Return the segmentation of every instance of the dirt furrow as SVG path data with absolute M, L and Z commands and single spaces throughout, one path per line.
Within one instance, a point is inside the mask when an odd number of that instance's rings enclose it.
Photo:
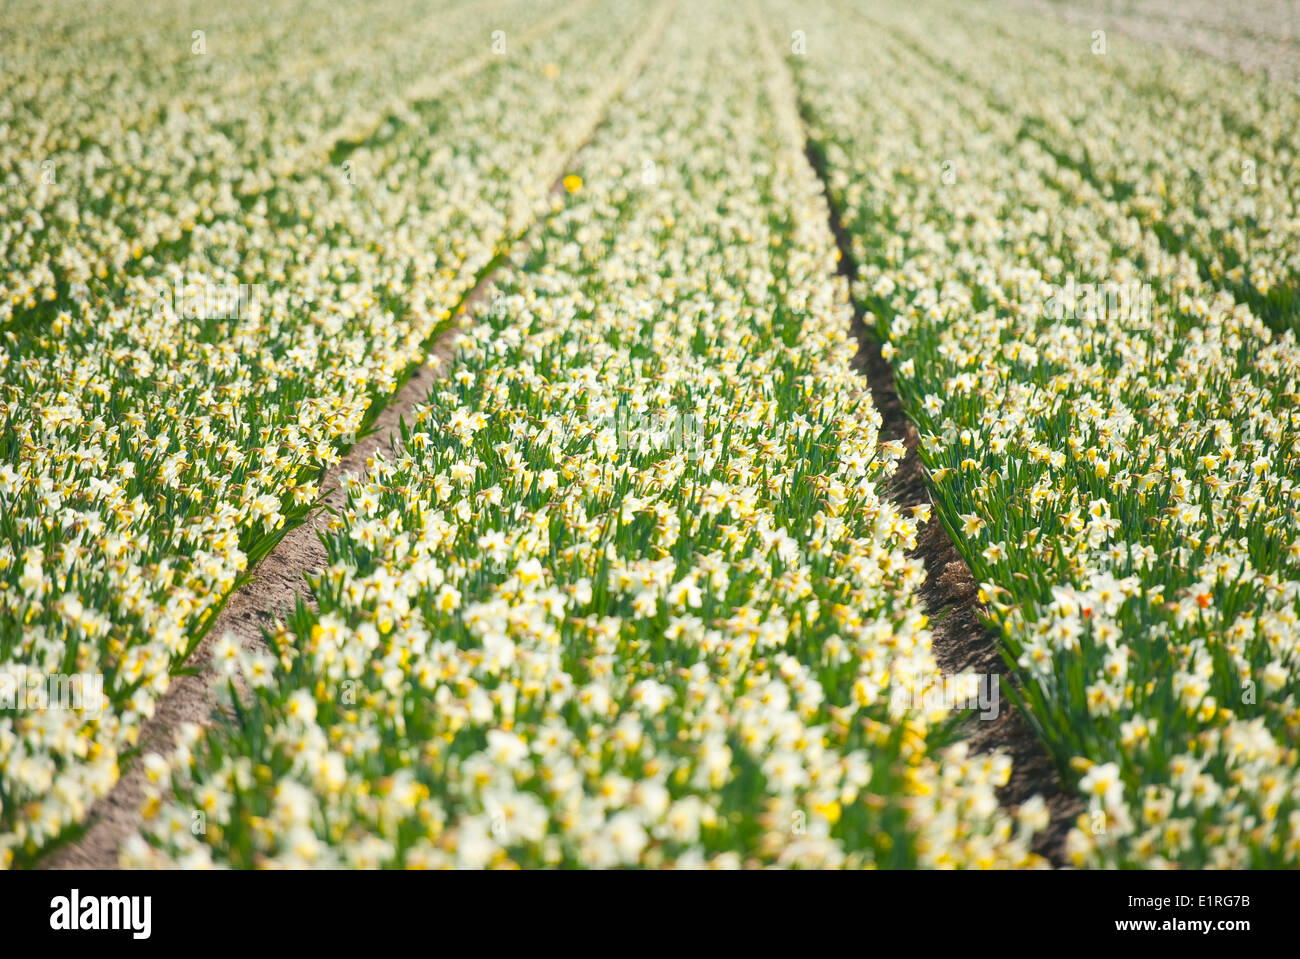
M 931 622 L 934 655 L 945 673 L 971 672 L 1002 677 L 1014 683 L 999 650 L 997 639 L 983 621 L 976 580 L 939 519 L 933 515 L 920 529 L 914 555 L 924 563 L 926 578 L 919 595 Z M 1057 770 L 1041 741 L 1020 711 L 1004 701 L 994 719 L 970 719 L 969 742 L 976 753 L 1002 749 L 1013 761 L 1011 779 L 998 793 L 1001 804 L 1010 809 L 1038 794 L 1047 802 L 1051 824 L 1037 838 L 1034 850 L 1058 867 L 1064 864 L 1064 838 L 1085 806 L 1076 795 L 1063 790 Z M 866 377 L 874 405 L 882 417 L 881 440 L 902 440 L 906 454 L 884 492 L 900 506 L 933 505 L 918 452 L 919 436 L 896 390 L 893 371 L 873 331 L 865 324 L 863 306 L 853 298 L 853 333 L 859 344 L 856 364 Z M 829 186 L 826 168 L 805 124 L 806 157 L 820 179 L 827 198 L 831 228 L 840 252 L 839 268 L 851 287 L 858 275 L 851 242 Z

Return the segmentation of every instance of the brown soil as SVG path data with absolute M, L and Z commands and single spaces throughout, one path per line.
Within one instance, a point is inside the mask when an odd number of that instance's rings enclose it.
M 938 518 L 931 518 L 919 532 L 915 556 L 923 561 L 927 576 L 919 594 L 932 622 L 933 651 L 941 669 L 950 674 L 969 670 L 981 674 L 1008 674 L 995 636 L 987 627 L 977 595 L 977 582 Z M 1051 816 L 1050 826 L 1036 839 L 1035 850 L 1057 866 L 1063 865 L 1064 838 L 1085 806 L 1077 796 L 1063 791 L 1056 769 L 1044 746 L 1018 709 L 1004 701 L 996 719 L 969 721 L 969 741 L 976 753 L 1002 749 L 1014 761 L 1010 781 L 998 791 L 1002 804 L 1011 809 L 1035 795 L 1043 796 Z M 891 368 L 881 354 L 879 343 L 869 334 L 859 317 L 854 326 L 861 345 L 857 361 L 866 374 L 874 403 L 884 419 L 882 439 L 903 439 L 907 453 L 885 493 L 896 502 L 907 507 L 930 503 L 923 467 L 917 452 L 918 434 L 903 408 L 895 387 Z
M 985 623 L 974 577 L 938 518 L 931 518 L 920 530 L 914 556 L 922 560 L 927 576 L 919 595 L 930 618 L 934 653 L 942 670 L 949 674 L 966 671 L 1004 676 L 1008 674 L 996 638 Z M 1004 701 L 996 719 L 968 721 L 968 740 L 976 753 L 1000 749 L 1011 757 L 1013 765 L 1010 781 L 997 792 L 1002 805 L 1010 810 L 1037 794 L 1043 797 L 1050 813 L 1050 825 L 1037 837 L 1033 848 L 1057 867 L 1064 865 L 1064 838 L 1085 806 L 1077 796 L 1062 789 L 1058 772 L 1043 744 L 1018 709 Z M 874 405 L 883 418 L 882 440 L 902 440 L 907 453 L 883 492 L 895 502 L 908 507 L 931 503 L 924 468 L 918 454 L 919 435 L 896 390 L 892 368 L 882 355 L 879 341 L 865 323 L 862 307 L 854 302 L 853 331 L 860 347 L 854 364 L 865 374 Z M 851 243 L 833 200 L 828 196 L 831 226 L 840 250 L 840 271 L 852 285 L 857 273 Z M 806 156 L 823 182 L 827 183 L 823 164 L 810 141 Z

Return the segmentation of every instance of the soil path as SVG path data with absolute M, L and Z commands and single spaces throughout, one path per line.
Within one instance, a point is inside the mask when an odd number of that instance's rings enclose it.
M 914 556 L 924 563 L 926 578 L 919 595 L 931 623 L 934 654 L 942 670 L 949 674 L 965 671 L 1003 676 L 1009 674 L 1000 654 L 996 637 L 983 621 L 977 583 L 939 519 L 933 516 L 920 530 Z M 1064 864 L 1064 839 L 1085 807 L 1075 794 L 1064 791 L 1052 759 L 1022 714 L 1004 698 L 996 718 L 969 720 L 969 742 L 976 753 L 1002 749 L 1013 761 L 1011 780 L 997 792 L 1003 806 L 1010 809 L 1039 794 L 1047 803 L 1051 823 L 1036 839 L 1034 850 L 1058 867 Z M 900 506 L 933 505 L 928 491 L 925 470 L 918 453 L 919 436 L 897 393 L 893 372 L 873 331 L 866 326 L 863 307 L 854 299 L 853 332 L 860 346 L 855 363 L 865 375 L 872 399 L 883 420 L 881 440 L 902 440 L 906 454 L 884 492 Z M 821 181 L 827 197 L 831 228 L 840 251 L 839 269 L 851 286 L 858 275 L 850 239 L 828 187 L 827 173 L 805 125 L 806 157 Z

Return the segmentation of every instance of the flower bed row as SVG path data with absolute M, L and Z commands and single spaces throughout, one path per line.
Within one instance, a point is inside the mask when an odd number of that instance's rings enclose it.
M 1169 253 L 1145 220 L 1020 131 L 1018 120 L 908 43 L 887 38 L 909 32 L 909 13 L 888 13 L 886 39 L 848 16 L 816 21 L 819 56 L 793 57 L 815 141 L 828 159 L 833 196 L 844 211 L 860 273 L 855 293 L 878 321 L 907 406 L 919 427 L 938 512 L 979 579 L 988 614 L 1020 679 L 1025 712 L 1090 806 L 1067 839 L 1071 862 L 1094 866 L 1294 866 L 1300 858 L 1300 771 L 1296 661 L 1300 616 L 1300 455 L 1297 444 L 1300 355 L 1293 332 L 1277 336 L 1243 303 L 1203 280 L 1194 261 Z M 1105 303 L 1069 302 L 1066 286 L 1120 287 L 1149 286 L 1149 309 L 1110 310 Z M 1067 60 L 1032 88 L 1071 90 Z M 843 68 L 871 37 L 874 56 Z M 1157 125 L 1150 132 L 1172 143 L 1179 133 Z M 1047 71 L 1034 50 L 1025 59 Z

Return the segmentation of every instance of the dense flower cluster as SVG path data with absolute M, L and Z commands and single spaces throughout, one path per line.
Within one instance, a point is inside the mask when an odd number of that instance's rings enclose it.
M 1227 257 L 1248 251 L 1250 284 L 1295 282 L 1294 249 L 1283 237 L 1295 224 L 1290 170 L 1261 168 L 1257 206 L 1229 182 L 1236 156 L 1287 156 L 1296 128 L 1265 121 L 1251 96 L 1202 89 L 1199 98 L 1142 94 L 1197 89 L 1196 66 L 1172 58 L 1155 72 L 1129 59 L 1103 82 L 1043 24 L 992 26 L 978 10 L 942 5 L 947 13 L 891 11 L 869 30 L 840 12 L 817 24 L 819 56 L 793 57 L 861 268 L 854 292 L 879 320 L 931 472 L 938 511 L 983 584 L 982 598 L 1020 675 L 1029 716 L 1090 804 L 1068 841 L 1068 856 L 1079 865 L 1230 867 L 1300 864 L 1300 703 L 1297 699 L 1297 648 L 1300 643 L 1300 352 L 1293 331 L 1278 335 L 1255 313 Z M 1066 275 L 1088 283 L 1151 284 L 1151 311 L 1053 310 Z M 1008 101 L 1014 85 L 1016 101 L 1040 116 L 1030 133 Z M 1235 129 L 1210 131 L 1217 112 L 1242 119 Z M 875 55 L 841 68 L 868 41 Z M 1042 26 L 1049 38 L 1041 47 L 1025 38 Z M 988 38 L 978 46 L 955 41 L 970 34 Z
M 160 34 L 105 36 L 103 55 L 89 58 L 43 49 L 32 35 L 15 45 L 15 76 L 8 69 L 0 164 L 5 179 L 0 380 L 0 675 L 103 673 L 109 706 L 102 714 L 53 709 L 0 712 L 0 861 L 26 861 L 79 820 L 117 778 L 119 759 L 239 578 L 317 500 L 319 476 L 362 427 L 372 399 L 387 397 L 453 315 L 482 269 L 542 211 L 566 150 L 589 135 L 654 12 L 620 1 L 598 18 L 570 15 L 582 7 L 521 2 L 474 10 L 470 4 L 442 12 L 455 30 L 437 34 L 439 62 L 458 75 L 457 97 L 415 101 L 358 140 L 295 154 L 293 144 L 325 141 L 328 124 L 361 134 L 372 128 L 349 106 L 312 92 L 310 60 L 286 63 L 278 84 L 265 85 L 249 72 L 218 110 L 226 86 L 199 84 L 190 108 L 167 88 L 190 83 L 191 53 L 161 52 L 142 76 L 160 89 L 93 128 L 69 99 L 116 96 L 111 87 Z M 350 70 L 379 86 L 422 72 L 431 47 L 392 68 L 361 36 L 337 61 L 327 57 L 329 29 L 322 26 L 320 83 L 349 85 Z M 274 115 L 299 101 L 319 103 L 301 130 Z M 510 56 L 491 54 L 491 28 L 509 25 Z M 258 47 L 226 69 L 262 70 Z M 54 150 L 54 177 L 47 183 L 34 156 Z M 87 38 L 119 25 L 90 19 Z M 280 156 L 300 157 L 305 165 L 281 170 Z M 258 35 L 260 19 L 244 17 L 241 28 Z M 95 136 L 65 141 L 69 130 L 92 130 Z M 379 34 L 392 43 L 400 15 Z
M 1203 279 L 1229 291 L 1275 328 L 1300 328 L 1300 250 L 1293 240 L 1300 228 L 1300 174 L 1294 161 L 1300 148 L 1300 103 L 1289 85 L 1244 76 L 1236 69 L 1129 44 L 1110 45 L 1077 26 L 1067 28 L 1036 18 L 1005 17 L 989 7 L 964 20 L 941 5 L 925 7 L 899 24 L 899 36 L 929 59 L 943 64 L 965 83 L 989 91 L 992 103 L 1020 118 L 1022 135 L 1036 140 L 1065 165 L 1062 181 L 1069 190 L 1077 177 L 1087 182 L 1175 253 L 1187 253 Z M 985 40 L 976 46 L 964 41 L 972 31 Z
M 1040 800 L 1007 814 L 994 794 L 1011 772 L 1007 758 L 947 746 L 954 717 L 897 705 L 938 673 L 917 591 L 924 570 L 905 554 L 915 543 L 916 519 L 879 495 L 902 450 L 878 439 L 879 417 L 851 364 L 850 314 L 819 184 L 805 157 L 794 92 L 776 51 L 738 8 L 694 3 L 691 18 L 675 18 L 648 66 L 576 161 L 565 203 L 506 267 L 462 340 L 448 381 L 433 390 L 395 455 L 348 485 L 348 503 L 328 539 L 330 563 L 314 583 L 319 609 L 300 609 L 271 639 L 271 655 L 229 654 L 253 689 L 237 724 L 186 733 L 173 755 L 148 758 L 156 786 L 145 807 L 145 832 L 123 850 L 127 865 L 346 866 L 638 865 L 725 866 L 1039 865 L 1028 844 L 1046 820 Z

